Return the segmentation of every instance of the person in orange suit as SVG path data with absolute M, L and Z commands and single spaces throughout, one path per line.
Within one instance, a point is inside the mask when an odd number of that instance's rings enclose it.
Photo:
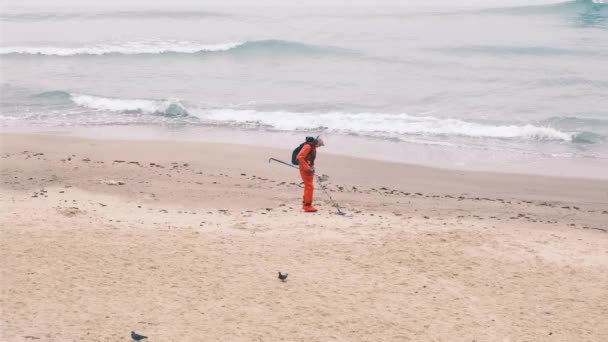
M 303 209 L 306 212 L 315 212 L 318 210 L 312 205 L 314 186 L 314 175 L 315 173 L 314 164 L 316 156 L 316 149 L 324 145 L 323 139 L 317 138 L 313 141 L 305 144 L 297 155 L 297 159 L 299 162 L 299 169 L 302 180 L 304 182 Z

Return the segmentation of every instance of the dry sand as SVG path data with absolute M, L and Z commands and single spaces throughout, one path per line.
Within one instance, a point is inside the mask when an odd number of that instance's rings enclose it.
M 149 342 L 160 341 L 606 341 L 608 334 L 608 181 L 450 171 L 327 155 L 319 150 L 318 169 L 331 176 L 328 187 L 348 216 L 338 216 L 319 188 L 316 193 L 317 214 L 302 214 L 298 172 L 284 166 L 266 163 L 270 156 L 288 158 L 291 151 L 242 146 L 180 142 L 100 141 L 62 137 L 6 134 L 1 136 L 0 254 L 0 340 L 5 341 L 128 341 L 131 329 L 149 336 Z M 277 271 L 290 273 L 285 283 L 277 280 Z

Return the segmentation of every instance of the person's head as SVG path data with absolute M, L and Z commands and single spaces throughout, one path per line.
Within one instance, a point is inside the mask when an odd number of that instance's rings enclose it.
M 324 140 L 319 137 L 318 136 L 315 140 L 315 146 L 318 147 L 324 146 Z

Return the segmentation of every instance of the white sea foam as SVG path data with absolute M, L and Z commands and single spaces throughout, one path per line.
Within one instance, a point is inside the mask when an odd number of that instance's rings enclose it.
M 282 111 L 260 111 L 252 110 L 187 108 L 176 100 L 121 99 L 79 94 L 70 94 L 70 100 L 78 106 L 96 110 L 120 113 L 135 112 L 149 114 L 159 114 L 171 117 L 192 115 L 207 124 L 255 128 L 264 128 L 283 131 L 298 131 L 319 130 L 347 134 L 354 134 L 402 139 L 408 135 L 433 136 L 457 136 L 474 138 L 521 139 L 528 140 L 548 140 L 572 142 L 574 135 L 554 128 L 529 124 L 523 125 L 499 125 L 471 122 L 450 118 L 441 118 L 430 116 L 417 116 L 405 114 L 371 113 L 345 113 L 341 112 L 301 113 Z
M 412 134 L 423 135 L 436 135 L 490 138 L 546 140 L 572 141 L 573 135 L 550 127 L 535 126 L 530 124 L 524 125 L 494 125 L 477 123 L 448 118 L 440 118 L 428 116 L 416 116 L 405 114 L 368 113 L 342 113 L 338 112 L 320 113 L 265 112 L 250 110 L 240 110 L 225 109 L 221 110 L 195 111 L 195 115 L 210 122 L 244 126 L 259 126 L 288 131 L 301 130 L 325 130 L 333 132 L 349 133 L 395 137 L 396 136 Z
M 216 44 L 204 44 L 186 41 L 133 41 L 130 42 L 104 43 L 80 47 L 35 46 L 18 46 L 0 47 L 0 55 L 13 54 L 60 56 L 93 55 L 118 54 L 130 55 L 143 54 L 182 53 L 190 54 L 202 52 L 216 52 L 227 51 L 245 44 L 242 42 L 228 42 Z
M 157 100 L 135 99 L 127 99 L 109 98 L 89 95 L 77 94 L 70 94 L 70 100 L 79 106 L 92 109 L 115 112 L 136 112 L 150 114 L 162 114 L 172 116 L 180 116 L 187 115 L 187 112 L 183 105 L 177 100 Z

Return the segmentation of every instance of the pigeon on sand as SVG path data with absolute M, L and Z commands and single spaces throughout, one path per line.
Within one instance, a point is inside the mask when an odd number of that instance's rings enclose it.
M 131 338 L 135 341 L 140 341 L 144 339 L 147 339 L 147 336 L 140 335 L 132 331 L 131 334 Z

